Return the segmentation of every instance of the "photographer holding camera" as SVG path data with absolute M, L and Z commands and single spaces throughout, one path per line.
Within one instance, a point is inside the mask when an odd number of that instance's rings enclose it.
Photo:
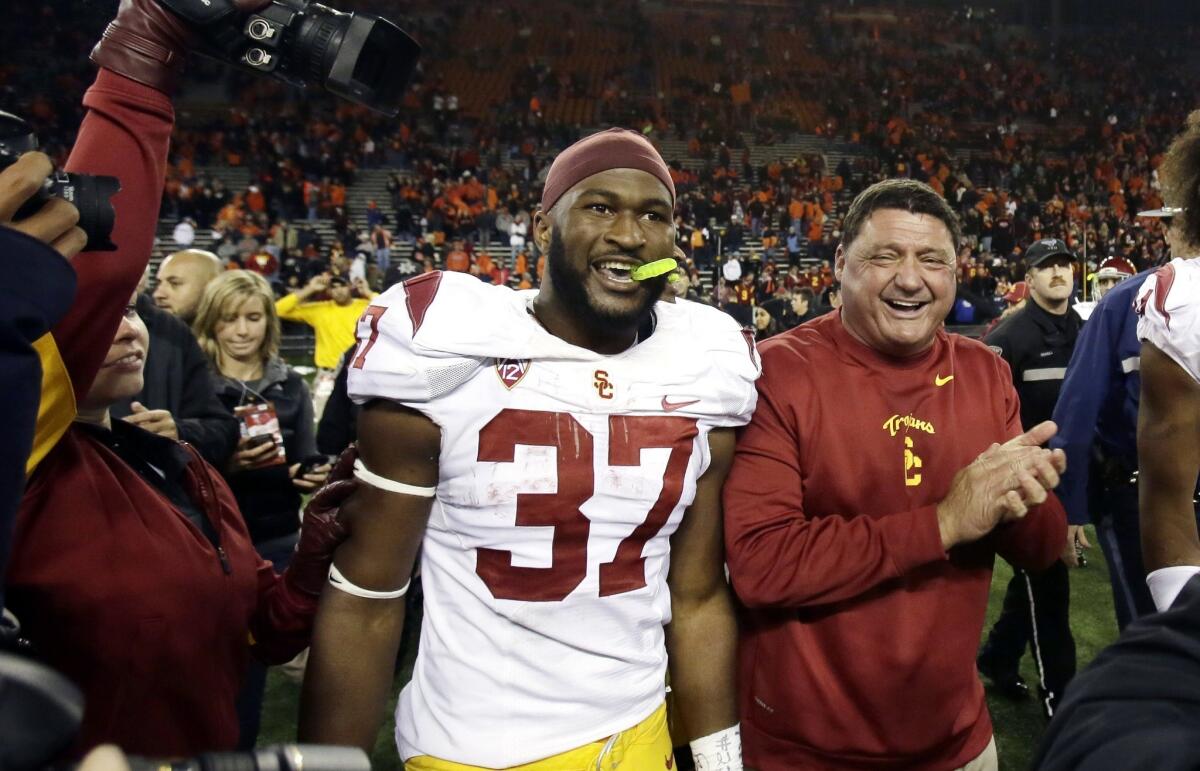
M 65 409 L 67 399 L 54 399 L 55 392 L 63 397 L 70 384 L 55 365 L 57 354 L 50 329 L 66 315 L 75 292 L 75 277 L 68 261 L 83 247 L 87 236 L 75 225 L 79 213 L 67 201 L 55 200 L 27 218 L 16 219 L 16 214 L 32 190 L 40 189 L 52 167 L 48 158 L 40 153 L 29 153 L 0 173 L 0 259 L 5 267 L 0 276 L 0 372 L 4 373 L 3 425 L 8 427 L 9 439 L 0 446 L 0 576 L 7 558 L 11 529 L 35 445 L 43 446 L 61 434 L 73 416 L 73 410 Z M 39 421 L 39 409 L 44 406 L 46 411 Z M 0 608 L 3 604 L 3 592 L 0 588 Z M 50 392 L 44 399 L 43 390 Z
M 38 439 L 25 496 L 17 516 L 6 580 L 8 597 L 35 655 L 80 686 L 87 704 L 73 752 L 77 754 L 105 741 L 137 754 L 177 756 L 235 747 L 238 733 L 234 702 L 250 655 L 269 663 L 285 662 L 307 645 L 318 596 L 326 581 L 333 551 L 344 536 L 336 506 L 355 487 L 348 477 L 351 452 L 338 462 L 328 484 L 306 506 L 301 536 L 287 570 L 280 575 L 256 553 L 234 498 L 221 476 L 190 447 L 109 417 L 109 405 L 140 390 L 147 335 L 131 300 L 153 244 L 173 117 L 170 96 L 188 51 L 198 49 L 223 58 L 241 45 L 239 29 L 269 33 L 276 77 L 320 84 L 369 102 L 387 91 L 368 87 L 394 53 L 371 49 L 395 27 L 385 22 L 283 0 L 124 0 L 91 56 L 102 69 L 83 99 L 87 112 L 66 168 L 84 181 L 97 174 L 119 176 L 122 190 L 113 199 L 112 252 L 89 252 L 74 261 L 79 292 L 67 316 L 53 328 L 53 341 L 69 393 L 51 404 L 59 418 L 56 430 Z M 69 205 L 54 197 L 20 225 L 66 216 Z M 0 204 L 0 214 L 13 211 L 38 188 L 25 179 Z M 70 230 L 52 243 L 63 252 L 79 248 L 81 235 Z M 26 155 L 4 173 L 36 179 Z M 103 246 L 107 233 L 87 233 L 89 244 Z M 68 427 L 61 424 L 77 409 L 78 417 Z M 242 65 L 253 66 L 256 60 L 244 53 Z

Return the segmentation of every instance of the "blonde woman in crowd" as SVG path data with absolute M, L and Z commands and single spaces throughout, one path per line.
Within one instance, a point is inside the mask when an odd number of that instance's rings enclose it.
M 197 309 L 193 331 L 212 364 L 219 399 L 240 419 L 243 432 L 236 450 L 223 472 L 236 498 L 258 553 L 281 571 L 287 566 L 299 537 L 301 496 L 322 486 L 331 468 L 326 457 L 317 452 L 312 401 L 305 379 L 278 356 L 281 333 L 272 290 L 262 275 L 238 269 L 221 275 L 207 286 Z M 266 669 L 256 665 L 252 666 L 239 699 L 240 748 L 253 748 L 257 736 Z

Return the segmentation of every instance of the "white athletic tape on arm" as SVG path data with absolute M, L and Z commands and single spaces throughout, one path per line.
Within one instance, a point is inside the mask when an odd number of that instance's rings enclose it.
M 331 562 L 328 579 L 330 584 L 335 588 L 352 595 L 368 599 L 395 599 L 405 595 L 410 585 L 411 580 L 398 590 L 388 591 L 377 591 L 365 589 L 354 584 L 344 577 Z
M 1149 573 L 1146 580 L 1157 610 L 1163 612 L 1170 608 L 1189 580 L 1200 571 L 1200 567 L 1194 566 L 1174 566 L 1157 569 Z
M 742 746 L 739 723 L 727 728 L 689 742 L 696 771 L 743 771 Z
M 354 466 L 354 476 L 360 480 L 376 488 L 395 493 L 430 498 L 436 494 L 436 487 L 422 487 L 394 481 L 373 473 L 366 468 L 361 459 L 356 459 Z

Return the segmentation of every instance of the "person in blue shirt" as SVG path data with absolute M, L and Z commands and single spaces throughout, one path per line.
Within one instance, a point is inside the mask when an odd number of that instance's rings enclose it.
M 1095 523 L 1100 544 L 1108 562 L 1118 626 L 1122 630 L 1135 618 L 1155 611 L 1146 583 L 1139 537 L 1136 433 L 1140 386 L 1140 343 L 1136 336 L 1137 318 L 1132 307 L 1135 297 L 1152 270 L 1146 270 L 1122 282 L 1105 294 L 1080 332 L 1052 417 L 1060 429 L 1050 446 L 1064 448 L 1069 464 L 1057 492 L 1067 511 L 1070 528 L 1069 536 L 1081 545 L 1087 544 L 1081 528 L 1089 522 Z M 1173 252 L 1200 255 L 1200 251 L 1183 244 L 1170 228 L 1171 218 L 1179 210 L 1168 207 L 1139 213 L 1139 217 L 1162 217 Z

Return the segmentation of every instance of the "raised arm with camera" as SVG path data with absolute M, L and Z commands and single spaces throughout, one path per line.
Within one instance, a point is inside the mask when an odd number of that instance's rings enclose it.
M 389 21 L 366 14 L 345 14 L 315 3 L 280 0 L 122 0 L 118 12 L 91 54 L 102 70 L 83 101 L 88 110 L 66 170 L 120 178 L 122 189 L 112 200 L 117 216 L 111 240 L 118 246 L 114 253 L 92 254 L 78 265 L 80 297 L 55 334 L 78 400 L 88 390 L 129 293 L 133 291 L 151 251 L 165 173 L 167 150 L 174 117 L 170 99 L 190 50 L 302 85 L 315 84 L 381 111 L 394 112 L 408 73 L 413 70 L 420 47 Z
M 71 381 L 59 412 L 75 417 L 50 446 L 32 474 L 17 518 L 7 579 L 11 605 L 38 657 L 80 686 L 87 703 L 75 752 L 109 740 L 138 755 L 177 756 L 235 747 L 239 735 L 235 701 L 250 654 L 270 664 L 288 660 L 307 644 L 319 594 L 326 581 L 333 552 L 343 536 L 337 509 L 355 483 L 335 480 L 348 474 L 349 454 L 306 507 L 299 544 L 282 576 L 256 553 L 232 493 L 219 475 L 192 447 L 110 417 L 111 404 L 140 392 L 148 336 L 131 299 L 152 248 L 173 120 L 170 96 L 188 51 L 210 46 L 218 32 L 237 28 L 271 0 L 196 0 L 195 7 L 219 5 L 228 12 L 219 20 L 199 24 L 178 14 L 182 1 L 124 0 L 91 56 L 102 69 L 83 100 L 88 111 L 66 168 L 74 174 L 118 176 L 122 191 L 114 196 L 113 251 L 89 251 L 75 258 L 79 293 L 69 315 L 52 330 L 63 369 Z M 356 59 L 348 25 L 344 38 L 325 40 L 327 58 L 313 64 L 315 72 L 336 63 L 348 49 Z M 54 218 L 67 204 L 53 199 L 40 208 L 40 219 Z M 281 37 L 283 51 L 305 51 L 303 36 Z
M 80 291 L 70 313 L 55 329 L 55 337 L 72 380 L 76 400 L 84 398 L 102 362 L 128 299 L 136 287 L 152 250 L 175 113 L 170 98 L 189 47 L 195 43 L 195 36 L 184 22 L 152 0 L 122 0 L 118 13 L 91 54 L 101 71 L 83 99 L 87 112 L 67 163 L 68 171 L 119 177 L 123 189 L 111 199 L 116 213 L 112 236 L 116 251 L 88 254 L 75 262 Z

